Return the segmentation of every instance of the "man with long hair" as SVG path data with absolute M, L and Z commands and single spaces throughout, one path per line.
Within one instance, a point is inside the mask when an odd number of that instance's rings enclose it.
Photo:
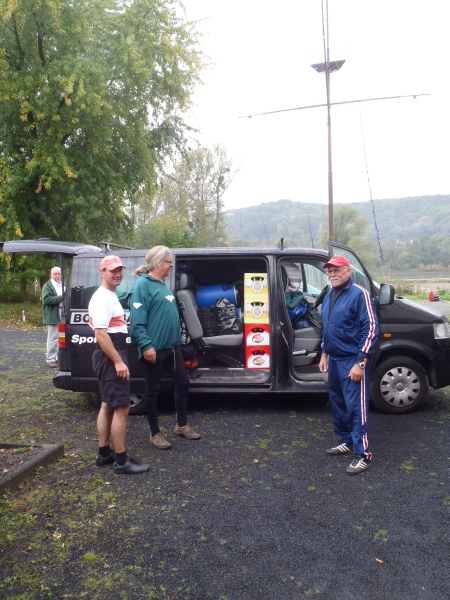
M 176 300 L 171 290 L 163 283 L 173 267 L 172 253 L 168 247 L 156 246 L 146 254 L 146 264 L 135 270 L 138 277 L 127 297 L 130 312 L 131 340 L 137 346 L 139 359 L 143 363 L 145 376 L 145 402 L 147 416 L 151 432 L 150 441 L 157 449 L 169 449 L 171 444 L 160 431 L 158 419 L 157 406 L 162 372 L 164 368 L 174 380 L 175 394 L 176 423 L 174 433 L 191 440 L 198 440 L 201 436 L 188 424 L 187 411 L 189 380 L 181 351 L 181 337 L 180 320 Z

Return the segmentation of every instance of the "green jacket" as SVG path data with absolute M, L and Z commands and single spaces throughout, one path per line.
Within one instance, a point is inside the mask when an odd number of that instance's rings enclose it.
M 132 344 L 137 345 L 139 360 L 143 360 L 143 351 L 153 348 L 157 351 L 163 348 L 172 348 L 181 345 L 180 320 L 176 300 L 170 289 L 162 282 L 147 274 L 139 274 L 138 280 L 134 283 L 127 296 L 127 301 L 130 312 L 130 331 Z
M 63 295 L 57 295 L 56 291 L 50 278 L 50 280 L 46 282 L 42 288 L 42 292 L 41 296 L 42 300 L 43 316 L 43 322 L 47 325 L 54 325 L 60 323 L 59 305 L 63 300 Z

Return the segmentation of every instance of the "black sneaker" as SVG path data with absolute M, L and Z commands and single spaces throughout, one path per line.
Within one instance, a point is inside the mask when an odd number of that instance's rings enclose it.
M 149 464 L 141 464 L 133 458 L 129 457 L 124 465 L 119 465 L 116 461 L 114 464 L 113 469 L 116 474 L 137 474 L 145 472 L 149 469 Z
M 116 459 L 115 453 L 111 451 L 110 455 L 104 458 L 101 454 L 97 455 L 96 461 L 96 465 L 99 466 L 103 466 L 109 464 L 114 463 Z
M 369 460 L 363 456 L 357 456 L 346 469 L 346 473 L 349 475 L 356 475 L 366 470 L 370 467 L 370 460 Z
M 350 444 L 341 443 L 335 447 L 330 448 L 326 450 L 326 453 L 330 455 L 334 455 L 349 454 L 353 453 L 353 446 Z

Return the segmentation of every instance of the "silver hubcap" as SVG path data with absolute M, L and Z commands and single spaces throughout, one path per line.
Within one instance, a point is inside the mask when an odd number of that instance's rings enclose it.
M 420 382 L 419 378 L 415 372 L 409 368 L 400 366 L 388 370 L 382 378 L 380 385 L 380 391 L 383 398 L 389 405 L 397 407 L 405 407 L 413 403 L 418 397 L 420 393 Z
M 135 407 L 142 403 L 144 400 L 144 396 L 141 394 L 130 394 L 130 405 L 131 407 Z

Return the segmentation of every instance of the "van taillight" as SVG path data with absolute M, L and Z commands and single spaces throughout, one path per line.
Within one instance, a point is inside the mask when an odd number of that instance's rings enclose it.
M 62 349 L 66 348 L 66 324 L 64 323 L 59 323 L 58 326 L 58 344 L 60 349 Z

